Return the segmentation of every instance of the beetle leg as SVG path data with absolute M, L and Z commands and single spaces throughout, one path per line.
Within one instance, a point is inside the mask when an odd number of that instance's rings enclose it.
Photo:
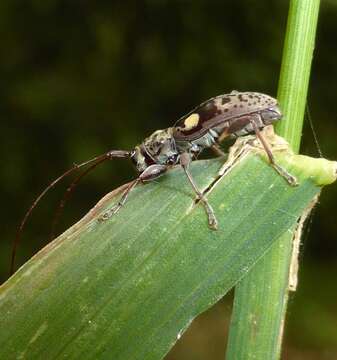
M 180 163 L 183 168 L 186 175 L 193 189 L 197 195 L 200 200 L 203 204 L 208 217 L 208 224 L 211 229 L 216 230 L 217 228 L 217 221 L 213 210 L 211 206 L 208 202 L 207 200 L 197 187 L 195 183 L 189 170 L 189 166 L 191 159 L 189 154 L 187 153 L 183 153 L 180 157 Z
M 150 181 L 162 175 L 167 170 L 167 166 L 163 165 L 154 164 L 145 169 L 135 180 L 130 183 L 122 195 L 118 203 L 110 209 L 105 212 L 99 219 L 100 221 L 104 221 L 110 218 L 111 216 L 116 214 L 126 202 L 129 195 L 132 190 L 139 182 L 143 182 Z
M 211 149 L 217 156 L 222 157 L 226 156 L 227 155 L 223 152 L 218 144 L 215 144 L 211 146 Z
M 254 120 L 253 118 L 251 121 L 252 126 L 257 137 L 261 143 L 269 159 L 270 164 L 287 182 L 292 186 L 297 186 L 298 184 L 296 177 L 295 177 L 289 173 L 282 167 L 275 162 L 275 159 L 271 150 L 268 144 L 268 143 L 263 136 L 260 131 Z
M 126 189 L 122 195 L 122 196 L 117 204 L 112 207 L 112 208 L 108 210 L 102 215 L 97 219 L 100 221 L 104 221 L 109 219 L 109 218 L 117 213 L 125 203 L 127 199 L 129 194 L 133 188 L 137 185 L 140 180 L 140 177 L 138 177 L 138 178 L 131 182 Z

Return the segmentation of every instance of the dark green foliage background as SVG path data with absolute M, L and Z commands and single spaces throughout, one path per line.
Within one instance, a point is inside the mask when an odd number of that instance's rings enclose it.
M 231 2 L 209 1 L 79 1 L 33 0 L 29 2 L 2 0 L 0 4 L 0 28 L 1 54 L 0 58 L 1 172 L 2 233 L 1 250 L 1 280 L 6 279 L 9 262 L 10 248 L 18 223 L 34 197 L 49 182 L 74 162 L 80 162 L 111 149 L 129 149 L 154 130 L 172 125 L 176 119 L 207 98 L 233 90 L 254 90 L 276 95 L 287 14 L 287 1 L 253 1 Z M 336 297 L 337 253 L 335 204 L 337 199 L 336 185 L 324 191 L 310 226 L 310 235 L 305 239 L 299 292 L 290 305 L 287 349 L 290 360 L 324 354 L 328 360 L 337 354 L 337 318 Z M 323 1 L 312 73 L 309 100 L 312 119 L 325 157 L 336 160 L 337 72 L 336 23 L 337 7 L 334 1 Z M 66 210 L 59 228 L 60 232 L 83 215 L 104 194 L 132 177 L 134 173 L 129 163 L 117 160 L 107 164 L 90 175 L 77 190 Z M 47 242 L 53 210 L 64 189 L 61 187 L 47 198 L 36 211 L 25 232 L 18 259 L 21 264 Z M 317 151 L 307 122 L 303 139 L 302 153 L 317 156 Z M 220 350 L 208 359 L 220 359 L 223 342 L 219 336 L 219 342 L 211 346 Z M 187 360 L 186 349 L 176 353 L 175 360 L 181 354 Z M 198 350 L 192 359 L 202 357 L 202 350 Z M 215 325 L 210 314 L 208 327 Z M 204 336 L 201 327 L 196 336 Z

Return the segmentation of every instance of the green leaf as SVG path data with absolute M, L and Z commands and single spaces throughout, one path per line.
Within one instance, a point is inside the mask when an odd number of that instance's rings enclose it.
M 64 358 L 129 360 L 144 359 L 161 359 L 194 318 L 214 304 L 239 281 L 280 236 L 291 229 L 303 211 L 320 189 L 315 182 L 316 177 L 302 171 L 295 157 L 280 153 L 277 160 L 284 165 L 292 163 L 288 168 L 300 181 L 299 187 L 290 187 L 260 156 L 250 153 L 234 165 L 229 172 L 218 180 L 207 196 L 215 211 L 219 222 L 219 230 L 213 231 L 208 228 L 205 212 L 200 203 L 195 206 L 193 193 L 181 169 L 174 168 L 158 181 L 139 186 L 131 193 L 129 200 L 117 215 L 106 221 L 97 221 L 99 217 L 119 199 L 120 189 L 108 195 L 80 221 L 37 254 L 0 288 L 0 359 L 41 359 Z M 223 162 L 223 158 L 193 162 L 190 170 L 200 188 L 205 189 L 211 184 Z M 330 163 L 329 171 L 335 171 L 335 164 Z
M 274 244 L 271 250 L 238 285 L 235 290 L 235 298 L 228 344 L 227 349 L 227 359 L 276 359 L 280 357 L 289 289 L 294 290 L 295 286 L 291 286 L 289 279 L 290 268 L 294 263 L 292 257 L 296 246 L 293 242 L 294 234 L 290 232 L 285 234 Z M 278 92 L 278 99 L 285 118 L 276 124 L 277 133 L 285 137 L 294 151 L 298 152 L 300 146 L 306 101 L 317 26 L 320 2 L 319 0 L 290 0 L 289 5 L 289 10 Z M 307 162 L 304 156 L 299 163 L 304 171 L 312 172 L 311 161 Z M 326 182 L 324 178 L 326 172 L 319 170 L 323 177 L 322 183 Z

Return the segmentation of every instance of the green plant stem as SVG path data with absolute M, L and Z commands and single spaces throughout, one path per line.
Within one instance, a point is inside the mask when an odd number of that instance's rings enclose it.
M 227 359 L 279 359 L 280 353 L 289 287 L 289 275 L 292 251 L 293 233 L 288 231 L 273 245 L 271 249 L 236 287 L 234 305 L 227 351 Z M 277 127 L 277 132 L 288 140 L 295 152 L 299 151 L 307 92 L 310 74 L 320 2 L 319 0 L 291 0 L 290 5 L 285 43 L 279 83 L 278 98 L 284 114 L 284 119 Z
M 284 54 L 280 76 L 278 92 L 278 99 L 280 103 L 285 117 L 284 121 L 279 122 L 276 127 L 277 133 L 287 139 L 295 153 L 299 151 L 302 131 L 306 100 L 307 96 L 311 65 L 313 54 L 318 17 L 320 0 L 308 0 L 304 1 L 298 0 L 291 0 L 290 6 L 286 37 L 285 41 Z

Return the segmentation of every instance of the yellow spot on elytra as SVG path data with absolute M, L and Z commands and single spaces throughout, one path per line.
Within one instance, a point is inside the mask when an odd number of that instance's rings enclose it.
M 186 118 L 184 122 L 185 128 L 184 130 L 190 130 L 197 126 L 199 122 L 199 115 L 197 113 L 193 113 L 187 118 Z

